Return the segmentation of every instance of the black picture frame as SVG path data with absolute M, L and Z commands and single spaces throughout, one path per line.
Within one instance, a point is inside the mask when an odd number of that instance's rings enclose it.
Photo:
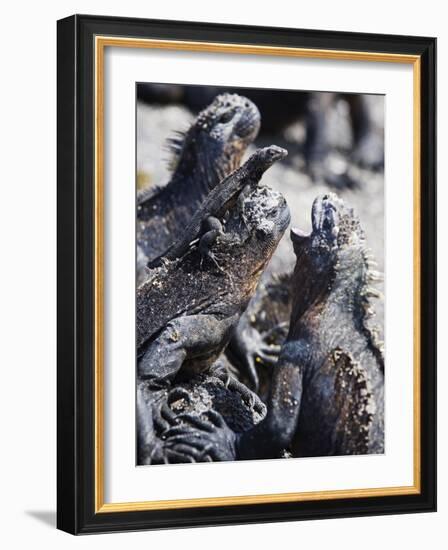
M 57 21 L 57 81 L 58 103 L 57 111 L 58 245 L 58 390 L 57 528 L 74 534 L 135 530 L 377 515 L 435 511 L 436 507 L 436 125 L 436 38 L 261 27 L 77 15 Z M 94 271 L 95 261 L 94 228 L 95 220 L 94 197 L 95 132 L 94 123 L 94 40 L 97 35 L 269 46 L 414 55 L 420 57 L 421 137 L 420 163 L 421 171 L 421 287 L 420 291 L 421 313 L 421 380 L 421 435 L 420 493 L 416 494 L 238 505 L 95 513 L 94 425 L 95 407 L 94 374 Z

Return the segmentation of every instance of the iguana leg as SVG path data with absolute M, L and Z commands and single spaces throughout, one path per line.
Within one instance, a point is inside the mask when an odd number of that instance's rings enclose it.
M 172 380 L 180 369 L 187 355 L 187 351 L 181 337 L 176 321 L 174 321 L 166 326 L 157 338 L 151 343 L 138 364 L 138 371 L 140 379 L 147 381 L 147 387 L 154 391 L 166 388 L 170 386 Z
M 212 261 L 220 271 L 224 272 L 218 263 L 211 249 L 216 240 L 219 235 L 223 235 L 223 228 L 220 220 L 210 215 L 205 221 L 203 225 L 204 231 L 202 236 L 199 241 L 199 249 L 201 256 L 201 261 L 206 258 Z
M 212 363 L 222 351 L 228 340 L 230 329 L 234 321 L 233 316 L 222 321 L 211 315 L 194 315 L 177 318 L 170 322 L 150 344 L 138 364 L 138 372 L 140 380 L 145 380 L 148 386 L 152 391 L 169 388 L 173 380 L 187 359 L 195 360 L 202 363 Z
M 302 344 L 299 342 L 293 342 L 296 349 L 288 350 L 288 343 L 283 346 L 282 352 L 274 371 L 268 408 L 268 412 L 266 418 L 251 430 L 238 435 L 237 448 L 238 459 L 273 458 L 281 456 L 282 451 L 290 445 L 297 429 L 303 384 L 303 365 L 297 361 L 297 347 Z M 307 351 L 303 349 L 303 356 Z
M 140 382 L 137 388 L 137 424 L 138 446 L 138 465 L 197 462 L 212 461 L 209 451 L 211 441 L 208 435 L 205 442 L 202 437 L 202 432 L 198 427 L 197 423 L 187 421 L 188 416 L 176 414 L 169 405 L 170 401 L 181 399 L 190 399 L 190 393 L 181 387 L 174 387 L 166 397 L 166 392 L 151 392 L 147 387 L 146 382 Z M 178 428 L 181 423 L 183 438 L 179 440 L 176 436 L 172 442 L 171 437 L 174 428 Z M 210 427 L 208 423 L 204 426 Z
M 224 384 L 226 388 L 240 394 L 242 401 L 250 408 L 255 410 L 261 416 L 265 416 L 265 407 L 258 395 L 249 389 L 246 385 L 239 381 L 236 377 L 229 373 L 226 369 L 217 367 L 219 368 L 212 368 L 209 372 L 221 380 Z
M 140 381 L 137 386 L 136 401 L 137 443 L 137 461 L 138 465 L 159 464 L 167 462 L 167 458 L 164 448 L 163 441 L 157 436 L 157 432 L 160 431 L 162 421 L 163 423 L 162 428 L 165 432 L 175 425 L 175 420 L 162 395 L 162 402 L 160 403 L 161 392 L 154 392 L 149 389 L 146 383 Z
M 306 118 L 306 129 L 305 158 L 308 171 L 314 181 L 324 180 L 325 172 L 325 160 L 330 150 L 327 133 L 328 127 L 328 120 L 327 122 L 329 108 L 334 99 L 334 93 L 324 93 L 320 94 L 312 93 L 308 102 Z

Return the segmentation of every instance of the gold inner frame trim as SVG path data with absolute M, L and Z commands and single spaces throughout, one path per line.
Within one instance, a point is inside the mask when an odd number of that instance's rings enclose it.
M 94 316 L 95 336 L 94 343 L 95 423 L 94 428 L 95 446 L 95 488 L 94 505 L 95 513 L 102 513 L 189 508 L 306 501 L 419 494 L 421 490 L 421 478 L 420 371 L 421 367 L 420 336 L 420 299 L 421 237 L 420 233 L 421 177 L 420 163 L 421 147 L 421 100 L 420 96 L 421 74 L 421 56 L 384 53 L 300 48 L 188 41 L 129 38 L 110 36 L 96 36 L 94 45 L 95 65 L 95 270 L 95 305 Z M 414 263 L 413 268 L 414 325 L 413 378 L 413 414 L 414 434 L 413 456 L 414 462 L 413 485 L 406 486 L 252 495 L 134 502 L 104 503 L 104 51 L 106 47 L 139 48 L 216 53 L 226 53 L 323 59 L 413 64 L 413 190 L 414 207 L 413 218 Z

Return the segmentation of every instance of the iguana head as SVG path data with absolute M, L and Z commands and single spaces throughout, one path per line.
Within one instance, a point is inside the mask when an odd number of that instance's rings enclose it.
M 288 154 L 287 150 L 276 145 L 272 145 L 258 149 L 251 155 L 241 168 L 244 172 L 249 183 L 253 181 L 259 182 L 265 172 L 276 162 L 285 158 Z
M 329 294 L 333 294 L 333 302 L 337 304 L 340 310 L 351 311 L 361 323 L 374 314 L 369 298 L 382 296 L 379 292 L 371 286 L 372 282 L 381 280 L 381 274 L 372 269 L 374 263 L 366 244 L 364 232 L 357 217 L 352 209 L 348 207 L 334 194 L 330 193 L 316 198 L 312 207 L 312 232 L 307 234 L 295 228 L 291 230 L 291 237 L 297 259 L 293 277 L 294 294 L 293 312 L 291 320 L 292 331 L 295 323 L 307 310 L 319 308 L 327 302 Z
M 362 257 L 362 253 L 365 248 L 365 236 L 358 219 L 351 208 L 347 207 L 342 200 L 333 193 L 329 193 L 318 197 L 314 200 L 311 213 L 312 223 L 312 230 L 309 235 L 296 228 L 291 228 L 291 237 L 298 262 L 302 261 L 306 263 L 308 269 L 317 275 L 336 268 L 338 264 L 345 256 L 349 255 Z
M 251 190 L 250 194 L 236 205 L 229 220 L 226 222 L 224 244 L 228 252 L 228 257 L 236 278 L 247 281 L 249 285 L 258 283 L 258 279 L 271 257 L 290 222 L 290 212 L 285 199 L 281 194 L 266 186 L 260 186 Z
M 195 172 L 207 177 L 210 189 L 239 166 L 243 155 L 248 147 L 254 140 L 258 133 L 260 126 L 260 114 L 256 106 L 248 99 L 239 95 L 226 93 L 218 96 L 209 106 L 200 113 L 195 121 L 187 132 L 178 134 L 170 140 L 170 148 L 173 154 L 173 161 L 172 165 L 180 175 L 184 177 Z

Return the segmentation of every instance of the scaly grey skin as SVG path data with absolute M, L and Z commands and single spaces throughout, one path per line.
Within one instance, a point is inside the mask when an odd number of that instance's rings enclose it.
M 293 305 L 289 333 L 274 371 L 267 418 L 251 431 L 242 435 L 237 444 L 239 458 L 279 457 L 286 447 L 295 456 L 318 456 L 379 453 L 384 452 L 384 364 L 382 347 L 369 327 L 369 319 L 373 314 L 371 297 L 379 295 L 370 285 L 380 276 L 370 268 L 372 263 L 359 222 L 351 210 L 332 193 L 315 199 L 312 211 L 313 230 L 309 236 L 295 229 L 291 234 L 297 259 L 293 280 Z
M 190 248 L 182 257 L 172 261 L 167 260 L 160 268 L 154 269 L 148 279 L 137 291 L 137 327 L 138 385 L 146 396 L 171 387 L 175 377 L 189 377 L 207 370 L 216 360 L 228 344 L 233 329 L 254 293 L 261 274 L 272 255 L 290 220 L 289 210 L 282 195 L 266 187 L 256 187 L 241 201 L 236 201 L 228 215 L 224 233 L 220 233 L 209 249 L 219 266 L 207 256 L 203 257 L 199 242 Z M 140 439 L 145 440 L 152 429 L 151 414 L 138 414 Z
M 260 125 L 260 114 L 255 105 L 244 97 L 234 94 L 221 94 L 209 106 L 199 114 L 195 122 L 185 134 L 180 133 L 170 141 L 170 148 L 172 152 L 174 172 L 170 181 L 163 187 L 151 188 L 140 193 L 137 198 L 137 243 L 149 262 L 161 254 L 180 237 L 189 221 L 210 191 L 238 167 L 247 148 L 254 140 L 258 133 Z
M 181 237 L 159 257 L 148 263 L 148 268 L 159 267 L 163 261 L 176 259 L 182 257 L 197 238 L 206 223 L 208 231 L 202 238 L 202 247 L 205 252 L 208 239 L 215 239 L 223 227 L 218 219 L 223 217 L 225 213 L 231 209 L 237 200 L 242 201 L 247 194 L 258 185 L 264 172 L 276 162 L 287 156 L 287 151 L 274 145 L 262 149 L 258 149 L 241 167 L 227 177 L 209 193 L 200 207 L 189 222 L 187 226 L 183 228 Z

